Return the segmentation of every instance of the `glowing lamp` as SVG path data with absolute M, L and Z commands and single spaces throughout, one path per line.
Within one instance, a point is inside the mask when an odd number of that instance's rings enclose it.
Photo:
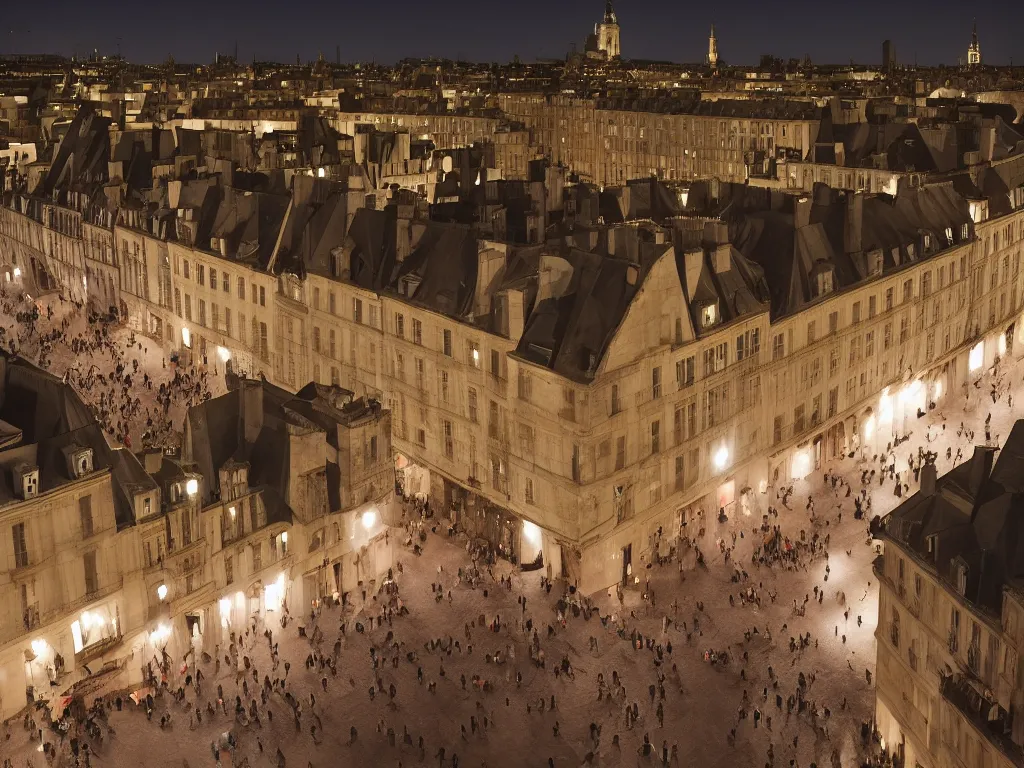
M 723 444 L 716 451 L 713 456 L 714 465 L 716 470 L 721 471 L 726 467 L 729 459 L 729 452 L 727 447 Z

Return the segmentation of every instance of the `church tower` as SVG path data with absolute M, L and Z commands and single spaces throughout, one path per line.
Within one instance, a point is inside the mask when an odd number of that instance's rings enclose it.
M 608 59 L 620 58 L 620 30 L 615 12 L 611 0 L 607 0 L 605 12 L 602 22 L 596 26 L 595 31 L 598 50 L 604 54 Z
M 718 61 L 717 40 L 714 25 L 711 26 L 709 40 L 708 55 L 707 60 L 711 69 L 716 69 Z
M 979 66 L 982 62 L 979 42 L 978 38 L 976 20 L 974 23 L 972 35 L 972 40 L 968 50 L 967 59 L 968 66 Z

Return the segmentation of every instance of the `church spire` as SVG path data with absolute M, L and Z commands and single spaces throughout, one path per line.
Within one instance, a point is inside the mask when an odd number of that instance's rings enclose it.
M 614 10 L 612 0 L 606 0 L 606 8 L 603 21 L 604 24 L 617 24 L 617 17 Z
M 980 46 L 978 38 L 976 19 L 975 19 L 972 30 L 972 39 L 968 51 L 967 62 L 969 66 L 977 66 L 981 64 L 981 57 Z

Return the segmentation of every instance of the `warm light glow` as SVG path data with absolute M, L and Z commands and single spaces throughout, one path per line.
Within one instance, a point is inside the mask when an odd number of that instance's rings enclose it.
M 265 607 L 267 611 L 275 611 L 279 610 L 282 604 L 284 596 L 284 573 L 278 575 L 277 579 L 273 582 L 266 585 L 265 590 Z
M 479 363 L 480 354 L 478 348 L 474 348 L 472 351 L 472 356 L 474 364 Z
M 160 584 L 157 588 L 156 593 L 160 602 L 166 599 L 168 593 L 168 589 L 166 584 Z
M 281 539 L 282 543 L 287 544 L 288 540 L 288 532 L 286 531 L 281 533 Z
M 723 470 L 727 465 L 729 458 L 729 452 L 727 447 L 723 443 L 714 454 L 713 459 L 715 469 L 719 471 Z
M 541 544 L 541 529 L 535 524 L 527 520 L 523 520 L 523 535 L 524 539 L 534 546 L 539 547 Z
M 893 416 L 893 407 L 892 398 L 889 392 L 889 388 L 887 387 L 883 390 L 879 400 L 879 410 L 880 416 L 879 418 L 881 423 L 891 423 Z
M 182 326 L 181 335 L 183 345 L 187 348 L 191 348 L 191 337 L 189 328 Z
M 219 346 L 217 350 L 218 356 L 221 361 L 226 362 L 231 359 L 231 354 L 230 350 L 225 347 Z
M 230 506 L 232 507 L 229 507 L 229 512 L 232 519 L 236 518 L 236 509 L 234 506 Z
M 20 278 L 22 273 L 20 267 L 15 267 L 13 271 L 14 277 L 16 278 Z
M 36 639 L 31 641 L 31 648 L 34 655 L 38 658 L 44 655 L 48 647 L 48 645 L 46 641 L 42 639 Z
M 226 597 L 220 599 L 218 604 L 219 608 L 220 616 L 223 618 L 230 616 L 231 610 L 231 600 Z
M 1005 355 L 1007 350 L 1007 346 L 1005 334 L 1000 334 L 998 338 L 997 344 L 998 354 L 1001 356 Z
M 320 179 L 325 177 L 325 169 L 321 167 L 317 169 L 317 175 Z
M 362 514 L 361 521 L 364 529 L 369 530 L 373 528 L 377 521 L 377 516 L 376 512 L 372 510 L 368 510 Z
M 810 457 L 807 450 L 800 450 L 794 455 L 792 467 L 792 479 L 797 480 L 804 478 L 810 472 Z
M 235 603 L 238 608 L 243 608 L 245 604 L 245 596 L 242 591 L 238 591 L 235 595 Z
M 943 390 L 943 385 L 941 380 L 937 380 L 934 385 L 934 399 L 938 400 L 942 396 Z
M 150 640 L 155 646 L 163 643 L 171 636 L 171 629 L 165 624 L 160 624 L 150 635 Z
M 873 415 L 868 417 L 865 423 L 864 428 L 864 434 L 865 440 L 871 440 L 875 430 L 875 418 Z
M 984 343 L 980 341 L 969 351 L 969 371 L 974 372 L 978 370 L 983 366 L 984 360 Z
M 194 478 L 189 478 L 186 483 L 186 491 L 189 496 L 195 496 L 198 490 L 198 481 Z

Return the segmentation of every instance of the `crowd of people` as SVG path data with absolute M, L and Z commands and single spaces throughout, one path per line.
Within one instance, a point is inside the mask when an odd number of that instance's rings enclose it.
M 183 416 L 188 408 L 210 398 L 217 385 L 204 366 L 181 365 L 176 358 L 168 359 L 153 340 L 138 340 L 113 310 L 103 314 L 57 294 L 43 301 L 12 294 L 0 286 L 0 301 L 6 322 L 0 325 L 0 342 L 9 352 L 26 358 L 70 384 L 90 408 L 113 444 L 136 450 L 173 448 L 179 444 Z M 155 363 L 158 358 L 161 364 L 157 371 Z
M 23 728 L 49 765 L 121 765 L 143 754 L 130 740 L 165 745 L 214 765 L 288 765 L 310 768 L 337 764 L 471 766 L 764 765 L 768 768 L 893 766 L 895 756 L 883 749 L 872 721 L 876 593 L 869 564 L 876 551 L 867 520 L 890 509 L 915 488 L 926 460 L 953 465 L 971 445 L 971 425 L 982 418 L 979 403 L 995 408 L 1011 386 L 996 368 L 993 390 L 970 387 L 960 430 L 948 429 L 940 407 L 924 414 L 878 454 L 859 453 L 791 484 L 770 488 L 711 516 L 700 510 L 674 530 L 655 533 L 648 560 L 637 563 L 617 588 L 590 597 L 543 571 L 519 570 L 423 499 L 403 500 L 405 533 L 392 537 L 396 563 L 383 579 L 314 606 L 252 616 L 245 627 L 232 628 L 225 645 L 173 659 L 165 653 L 146 662 L 147 692 L 132 699 L 124 692 L 70 704 L 61 712 L 37 710 L 25 715 Z M 175 431 L 170 408 L 199 402 L 211 394 L 204 371 L 179 371 L 158 383 L 137 358 L 147 342 L 116 342 L 116 318 L 85 316 L 86 329 L 74 330 L 76 307 L 45 332 L 37 315 L 7 333 L 13 350 L 31 350 L 52 367 L 60 344 L 85 360 L 66 371 L 70 381 L 90 401 L 113 438 L 161 444 Z M 21 763 L 16 768 L 41 761 L 34 751 Z M 205 744 L 202 758 L 185 744 Z M 1008 409 L 996 413 L 999 422 L 1013 417 Z M 155 394 L 148 406 L 139 389 Z M 16 737 L 9 722 L 7 744 Z

